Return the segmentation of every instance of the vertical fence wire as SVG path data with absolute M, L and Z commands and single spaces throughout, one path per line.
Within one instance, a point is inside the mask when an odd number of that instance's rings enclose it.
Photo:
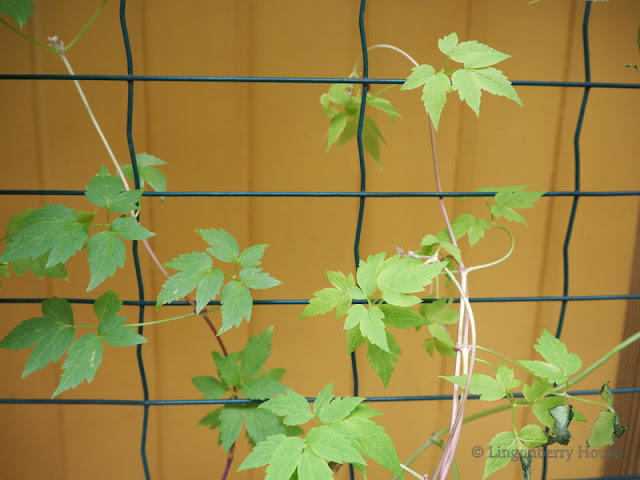
M 248 77 L 136 77 L 126 19 L 126 0 L 120 0 L 119 15 L 127 65 L 127 76 L 78 75 L 74 76 L 56 75 L 0 75 L 0 79 L 98 79 L 127 82 L 126 136 L 133 169 L 135 189 L 141 187 L 132 130 L 134 101 L 134 85 L 136 81 L 199 81 L 321 83 L 350 83 L 363 85 L 357 131 L 360 188 L 358 192 L 146 192 L 145 196 L 276 196 L 290 197 L 309 196 L 358 198 L 359 203 L 353 251 L 355 266 L 359 264 L 366 198 L 371 196 L 392 197 L 404 196 L 425 197 L 449 196 L 454 197 L 491 195 L 486 193 L 446 192 L 442 195 L 435 192 L 367 192 L 366 179 L 366 168 L 362 135 L 364 126 L 367 93 L 371 84 L 398 84 L 404 81 L 393 79 L 372 79 L 368 78 L 369 64 L 365 25 L 366 0 L 360 0 L 358 21 L 363 63 L 362 79 L 325 79 L 274 77 L 270 78 Z M 634 84 L 594 84 L 591 80 L 591 72 L 588 31 L 591 9 L 591 1 L 586 1 L 582 29 L 585 82 L 513 81 L 514 85 L 526 85 L 576 87 L 584 89 L 574 137 L 574 189 L 570 192 L 552 192 L 547 196 L 572 196 L 572 205 L 563 247 L 563 296 L 548 297 L 477 298 L 470 301 L 498 302 L 515 301 L 561 301 L 561 308 L 556 333 L 557 338 L 561 336 L 568 302 L 580 300 L 637 299 L 640 295 L 596 295 L 576 297 L 569 295 L 569 249 L 580 196 L 601 196 L 640 195 L 640 191 L 608 192 L 582 192 L 580 182 L 580 140 L 590 89 L 595 86 L 615 88 L 639 88 Z M 146 452 L 147 446 L 150 407 L 161 405 L 243 404 L 255 402 L 250 400 L 150 400 L 141 345 L 137 345 L 136 353 L 143 400 L 63 399 L 0 399 L 0 404 L 60 404 L 137 405 L 143 408 L 140 444 L 140 454 L 145 480 L 151 479 Z M 139 306 L 139 323 L 144 323 L 145 307 L 156 303 L 145 299 L 144 284 L 140 263 L 138 242 L 134 241 L 132 246 L 139 300 L 125 300 L 123 304 Z M 447 395 L 427 395 L 425 396 L 377 397 L 366 400 L 384 402 L 445 400 L 451 397 Z M 2 190 L 0 195 L 82 195 L 84 191 Z M 354 396 L 359 394 L 359 383 L 356 356 L 352 352 L 351 357 Z M 267 305 L 304 304 L 309 300 L 261 300 L 253 303 Z M 0 303 L 38 303 L 44 300 L 36 298 L 0 299 Z M 639 479 L 640 475 L 626 475 L 613 477 L 597 477 L 582 480 L 622 480 Z M 613 389 L 614 393 L 640 393 L 640 387 Z M 547 455 L 543 459 L 542 480 L 546 480 L 548 474 Z M 570 392 L 575 395 L 598 395 L 598 390 Z M 72 303 L 93 303 L 90 299 L 68 299 Z M 350 464 L 350 479 L 354 479 L 354 469 Z M 176 306 L 186 305 L 186 302 L 172 302 Z M 478 395 L 471 395 L 469 399 L 477 399 Z M 142 335 L 143 325 L 137 329 Z

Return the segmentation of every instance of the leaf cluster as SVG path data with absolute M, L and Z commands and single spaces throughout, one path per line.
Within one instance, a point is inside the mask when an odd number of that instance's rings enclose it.
M 136 209 L 143 190 L 124 191 L 120 178 L 110 175 L 103 166 L 86 188 L 85 196 L 93 205 L 105 209 L 107 223 L 99 225 L 92 224 L 94 214 L 77 211 L 62 205 L 47 205 L 42 208 L 26 211 L 14 216 L 8 226 L 5 240 L 8 248 L 0 255 L 0 262 L 9 262 L 13 270 L 19 275 L 28 269 L 40 277 L 45 275 L 57 278 L 67 278 L 64 263 L 82 249 L 87 248 L 90 271 L 90 279 L 87 291 L 93 290 L 108 278 L 115 274 L 117 267 L 123 268 L 126 256 L 124 240 L 143 240 L 155 235 L 138 223 L 136 219 L 128 215 L 121 215 L 111 220 L 111 213 L 126 214 Z M 88 229 L 93 226 L 105 226 L 108 228 L 90 236 Z
M 337 141 L 337 145 L 343 145 L 356 136 L 358 128 L 362 100 L 360 92 L 361 87 L 351 84 L 335 84 L 330 87 L 328 93 L 324 93 L 320 98 L 323 113 L 331 119 L 329 126 L 327 142 L 327 152 Z M 365 115 L 362 128 L 362 141 L 364 150 L 371 155 L 380 169 L 382 169 L 380 154 L 380 142 L 387 144 L 379 128 L 372 117 Z M 392 121 L 397 117 L 401 117 L 389 101 L 380 97 L 379 94 L 367 94 L 366 105 L 386 113 Z
M 430 65 L 420 65 L 413 68 L 411 74 L 400 89 L 409 90 L 421 87 L 423 91 L 422 98 L 427 113 L 430 117 L 437 130 L 442 111 L 447 100 L 447 95 L 452 92 L 457 92 L 461 101 L 464 101 L 478 116 L 480 107 L 482 91 L 505 97 L 522 106 L 522 103 L 511 83 L 494 65 L 511 57 L 477 41 L 458 42 L 458 37 L 455 32 L 438 40 L 438 46 L 440 50 L 447 58 L 442 69 L 438 71 Z M 463 68 L 452 70 L 445 70 L 449 59 L 463 64 Z
M 258 267 L 268 245 L 264 244 L 252 246 L 241 252 L 238 243 L 235 238 L 223 229 L 195 230 L 210 247 L 204 252 L 194 252 L 176 257 L 164 266 L 180 271 L 167 279 L 158 296 L 156 308 L 184 297 L 196 289 L 196 309 L 199 313 L 220 294 L 222 317 L 222 325 L 218 333 L 222 334 L 235 326 L 239 326 L 244 319 L 249 321 L 252 313 L 253 301 L 250 289 L 269 289 L 282 283 Z M 214 267 L 213 258 L 220 261 L 232 264 L 235 270 L 233 275 L 228 275 L 228 281 L 224 284 L 225 274 L 221 269 Z
M 99 321 L 96 333 L 85 334 L 76 339 L 76 328 L 71 307 L 67 300 L 57 297 L 42 302 L 42 317 L 31 318 L 20 323 L 0 342 L 0 348 L 19 350 L 34 346 L 23 371 L 23 378 L 53 362 L 57 362 L 66 352 L 67 356 L 62 366 L 63 371 L 58 385 L 52 396 L 54 397 L 67 390 L 76 387 L 83 381 L 91 382 L 100 366 L 103 355 L 103 344 L 115 346 L 129 346 L 143 343 L 147 341 L 131 327 L 124 324 L 126 318 L 118 315 L 122 307 L 122 303 L 113 291 L 108 291 L 95 300 L 93 311 Z
M 361 345 L 367 343 L 367 359 L 386 387 L 393 372 L 397 357 L 401 352 L 398 343 L 387 327 L 402 328 L 413 328 L 425 325 L 441 327 L 439 320 L 444 317 L 434 316 L 432 321 L 420 313 L 415 312 L 411 307 L 422 302 L 421 298 L 415 294 L 423 291 L 441 272 L 446 263 L 441 262 L 427 264 L 417 259 L 398 255 L 387 258 L 384 252 L 360 261 L 355 279 L 351 273 L 347 276 L 340 272 L 327 271 L 327 277 L 334 288 L 326 288 L 315 293 L 309 304 L 301 314 L 301 318 L 325 314 L 335 309 L 337 320 L 346 315 L 344 327 L 347 331 L 348 353 L 352 352 Z M 434 314 L 427 309 L 422 312 Z
M 261 371 L 271 351 L 273 326 L 259 335 L 249 338 L 243 350 L 225 356 L 217 352 L 212 352 L 218 376 L 200 376 L 192 378 L 193 385 L 202 392 L 205 399 L 238 398 L 245 398 L 253 400 L 264 400 L 286 391 L 280 381 L 285 369 L 273 369 Z M 282 434 L 297 435 L 302 430 L 285 425 L 279 417 L 271 411 L 257 408 L 256 404 L 228 404 L 207 414 L 199 423 L 212 429 L 220 429 L 219 442 L 226 452 L 237 441 L 244 422 L 247 436 L 252 445 L 262 442 L 272 435 Z
M 334 471 L 342 464 L 351 464 L 367 478 L 365 457 L 373 460 L 402 478 L 403 474 L 397 454 L 384 428 L 376 424 L 371 418 L 381 414 L 374 409 L 362 404 L 363 398 L 357 397 L 333 398 L 332 384 L 328 384 L 319 394 L 313 404 L 313 410 L 305 398 L 291 390 L 277 396 L 260 405 L 259 410 L 267 410 L 284 417 L 283 421 L 285 425 L 296 426 L 304 424 L 313 419 L 321 425 L 310 429 L 304 438 L 280 434 L 271 436 L 257 445 L 237 470 L 243 470 L 267 466 L 265 480 L 328 480 L 333 478 Z

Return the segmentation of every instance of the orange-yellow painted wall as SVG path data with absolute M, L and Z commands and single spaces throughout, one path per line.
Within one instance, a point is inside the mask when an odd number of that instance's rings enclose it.
M 165 159 L 170 191 L 356 191 L 360 187 L 356 144 L 325 151 L 327 120 L 319 111 L 318 98 L 327 85 L 136 82 L 133 132 L 136 149 Z M 137 74 L 164 75 L 346 77 L 359 53 L 358 1 L 177 2 L 159 0 L 129 2 L 127 16 Z M 208 198 L 145 198 L 143 224 L 158 235 L 150 242 L 163 263 L 180 254 L 204 249 L 195 228 L 225 228 L 244 246 L 268 242 L 265 268 L 285 284 L 256 298 L 305 299 L 326 285 L 324 270 L 354 271 L 352 249 L 358 202 L 355 198 Z M 455 30 L 462 40 L 475 39 L 514 56 L 500 66 L 512 80 L 584 80 L 580 31 L 585 2 L 570 0 L 546 0 L 531 6 L 524 0 L 367 2 L 367 42 L 396 44 L 422 63 L 441 64 L 436 40 Z M 545 87 L 517 87 L 525 108 L 485 94 L 480 119 L 451 95 L 438 133 L 443 189 L 465 192 L 481 186 L 528 184 L 537 189 L 557 191 L 573 189 L 573 138 L 582 90 Z M 142 410 L 138 407 L 108 406 L 0 405 L 0 479 L 143 479 L 138 450 Z M 64 81 L 0 81 L 2 140 L 0 189 L 82 189 L 102 164 L 113 170 L 72 84 Z M 252 322 L 223 336 L 231 351 L 241 348 L 247 337 L 275 325 L 274 350 L 268 366 L 286 366 L 285 384 L 310 397 L 332 380 L 336 394 L 349 395 L 352 386 L 342 327 L 332 316 L 298 321 L 302 306 L 256 306 Z M 627 293 L 638 212 L 637 197 L 595 198 L 581 198 L 571 245 L 571 295 Z M 516 252 L 508 262 L 473 275 L 470 291 L 473 297 L 555 295 L 562 294 L 562 249 L 571 198 L 543 198 L 535 209 L 525 212 L 529 226 L 514 225 Z M 582 189 L 595 191 L 639 189 L 638 90 L 597 89 L 591 91 L 582 137 Z M 147 451 L 153 480 L 220 478 L 225 457 L 216 446 L 217 434 L 196 425 L 209 406 L 164 406 L 151 408 Z M 147 329 L 144 355 L 152 399 L 199 399 L 190 377 L 215 373 L 210 351 L 218 347 L 203 321 L 192 319 Z M 386 94 L 404 117 L 394 124 L 374 113 L 386 137 L 382 172 L 367 160 L 369 191 L 434 191 L 424 112 L 417 92 L 401 92 L 397 87 Z M 591 27 L 592 79 L 603 82 L 639 82 L 640 76 L 623 65 L 639 61 L 635 37 L 640 11 L 638 0 L 593 4 Z M 422 236 L 443 227 L 435 199 L 368 199 L 360 254 L 416 248 Z M 554 331 L 561 305 L 552 303 L 476 304 L 480 344 L 517 358 L 533 358 L 532 345 L 544 327 Z M 359 351 L 361 396 L 446 394 L 450 388 L 436 376 L 452 374 L 452 362 L 428 358 L 420 347 L 424 337 L 405 331 L 398 335 L 404 354 L 386 391 Z M 626 308 L 623 301 L 569 303 L 563 338 L 589 364 L 619 342 Z M 93 297 L 111 288 L 127 299 L 137 298 L 132 261 L 93 293 L 84 293 L 89 278 L 85 252 L 69 263 L 71 282 L 40 280 L 28 275 L 4 279 L 0 297 Z M 68 56 L 77 74 L 124 74 L 126 67 L 118 21 L 118 2 L 112 1 Z M 382 419 L 404 460 L 448 420 L 449 402 L 375 404 L 385 415 Z M 134 349 L 106 348 L 103 364 L 94 381 L 64 394 L 60 398 L 141 399 Z M 120 163 L 129 162 L 125 134 L 126 84 L 118 82 L 84 81 L 82 86 Z M 20 379 L 27 352 L 1 351 L 1 398 L 49 398 L 59 378 L 60 364 Z M 98 3 L 66 1 L 42 2 L 24 31 L 42 41 L 54 33 L 69 42 Z M 34 47 L 5 28 L 0 30 L 1 73 L 66 73 L 58 57 Z M 469 454 L 474 445 L 485 446 L 494 434 L 510 427 L 505 414 L 467 425 L 457 458 L 463 478 L 481 478 L 482 462 Z M 91 210 L 83 197 L 1 196 L 0 228 L 20 210 L 56 203 Z M 370 53 L 370 77 L 405 78 L 412 65 L 391 51 L 377 50 Z M 577 444 L 573 459 L 549 461 L 551 478 L 577 478 L 597 475 L 602 462 L 577 458 Z M 39 315 L 39 304 L 0 304 L 0 336 L 20 321 Z M 483 263 L 502 256 L 508 244 L 497 232 L 465 255 L 469 264 Z M 152 300 L 164 280 L 143 253 L 144 294 Z M 452 214 L 484 215 L 483 200 L 446 200 Z M 578 388 L 596 388 L 616 375 L 616 362 L 611 360 Z M 186 308 L 147 310 L 147 321 L 187 313 Z M 413 464 L 416 471 L 430 472 L 438 455 L 432 450 Z M 92 321 L 90 307 L 75 305 L 76 323 Z M 515 464 L 495 475 L 496 479 L 519 478 Z M 260 470 L 231 475 L 238 480 L 263 478 Z M 576 425 L 574 434 L 579 443 L 586 439 L 587 430 Z M 244 444 L 237 449 L 236 467 L 249 450 Z M 373 467 L 370 478 L 388 478 L 388 473 Z M 136 321 L 137 309 L 124 307 L 128 320 Z M 474 400 L 469 407 L 471 412 L 487 407 Z M 593 420 L 598 409 L 581 408 Z M 524 414 L 517 419 L 523 425 L 534 420 Z

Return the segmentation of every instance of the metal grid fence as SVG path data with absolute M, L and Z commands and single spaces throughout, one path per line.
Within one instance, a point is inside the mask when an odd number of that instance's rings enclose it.
M 405 79 L 377 79 L 368 77 L 369 64 L 365 25 L 366 0 L 360 0 L 359 17 L 359 28 L 363 62 L 363 78 L 257 77 L 207 76 L 165 76 L 135 75 L 126 17 L 126 0 L 120 0 L 120 21 L 128 75 L 0 74 L 0 80 L 73 80 L 126 82 L 128 87 L 126 136 L 135 178 L 135 188 L 141 188 L 132 131 L 135 82 L 203 82 L 207 83 L 228 82 L 321 84 L 349 83 L 362 85 L 362 99 L 357 134 L 360 187 L 358 192 L 203 191 L 144 192 L 143 196 L 184 197 L 321 197 L 360 198 L 353 249 L 355 265 L 359 264 L 361 236 L 367 198 L 378 197 L 390 198 L 399 197 L 486 197 L 494 194 L 482 192 L 368 192 L 362 135 L 367 93 L 370 85 L 391 85 L 404 83 Z M 561 308 L 556 329 L 556 336 L 561 337 L 568 303 L 580 301 L 622 300 L 640 300 L 640 294 L 597 295 L 569 296 L 570 279 L 569 275 L 570 257 L 569 252 L 573 229 L 581 197 L 640 196 L 640 190 L 608 191 L 581 191 L 581 162 L 580 139 L 591 88 L 621 89 L 640 89 L 640 84 L 626 83 L 592 82 L 589 43 L 589 26 L 592 2 L 588 0 L 585 4 L 582 28 L 582 41 L 584 61 L 584 81 L 576 82 L 515 80 L 512 85 L 546 88 L 577 88 L 583 91 L 581 106 L 577 117 L 573 143 L 574 153 L 574 188 L 570 191 L 546 192 L 547 197 L 572 197 L 572 204 L 563 245 L 563 281 L 562 296 L 472 297 L 471 302 L 479 303 L 498 302 L 561 302 Z M 141 344 L 137 346 L 137 359 L 143 399 L 139 400 L 13 398 L 0 398 L 0 404 L 117 405 L 139 406 L 143 409 L 140 447 L 140 456 L 146 480 L 151 480 L 146 452 L 150 407 L 171 405 L 175 406 L 256 403 L 251 400 L 152 400 L 149 395 Z M 139 306 L 139 323 L 144 323 L 146 307 L 154 307 L 156 302 L 146 299 L 139 257 L 138 242 L 134 240 L 132 250 L 136 274 L 138 293 L 138 300 L 124 300 L 124 305 Z M 84 190 L 0 190 L 0 196 L 21 195 L 83 196 Z M 391 396 L 366 398 L 365 402 L 395 402 L 449 400 L 450 395 L 424 395 L 420 396 Z M 270 299 L 253 301 L 255 305 L 305 305 L 309 299 Z M 46 298 L 0 298 L 0 304 L 18 304 L 41 303 Z M 351 358 L 353 382 L 353 395 L 359 395 L 358 366 L 353 352 Z M 625 476 L 597 477 L 582 480 L 623 480 L 640 479 L 640 473 Z M 640 394 L 640 387 L 612 389 L 614 394 Z M 570 391 L 570 395 L 599 395 L 599 390 Z M 67 298 L 71 304 L 92 304 L 93 299 Z M 544 455 L 541 480 L 547 480 L 547 456 Z M 188 302 L 171 302 L 172 306 L 186 306 Z M 468 399 L 478 399 L 480 395 L 470 395 Z M 211 305 L 219 305 L 220 301 L 213 301 Z M 352 466 L 349 475 L 354 478 Z M 139 333 L 143 334 L 143 327 L 139 327 Z

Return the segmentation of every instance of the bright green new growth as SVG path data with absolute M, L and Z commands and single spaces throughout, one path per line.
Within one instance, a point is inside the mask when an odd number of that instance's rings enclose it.
M 407 90 L 423 87 L 422 99 L 427 113 L 433 122 L 434 128 L 438 128 L 440 117 L 447 99 L 447 94 L 453 91 L 457 91 L 461 101 L 465 101 L 478 116 L 481 100 L 482 90 L 495 95 L 503 96 L 521 105 L 523 105 L 511 83 L 501 72 L 491 66 L 511 57 L 476 41 L 470 41 L 458 43 L 457 33 L 452 33 L 438 41 L 439 50 L 446 55 L 447 59 L 442 69 L 438 72 L 431 65 L 420 65 L 413 68 L 411 74 L 400 89 Z M 446 65 L 450 59 L 463 64 L 464 68 L 451 71 L 445 70 Z
M 147 153 L 136 154 L 136 160 L 140 182 L 140 187 L 143 188 L 147 182 L 151 188 L 156 191 L 166 191 L 167 181 L 165 175 L 155 166 L 165 165 L 167 163 L 154 156 Z M 121 168 L 125 176 L 131 180 L 134 180 L 133 166 L 129 164 Z
M 333 398 L 332 385 L 328 384 L 320 393 L 315 400 L 312 408 L 304 397 L 290 390 L 265 402 L 258 407 L 284 417 L 283 424 L 295 426 L 304 424 L 313 418 L 322 424 L 310 429 L 305 438 L 294 437 L 281 434 L 271 436 L 258 444 L 240 466 L 238 471 L 267 466 L 265 480 L 287 480 L 295 478 L 299 480 L 328 480 L 333 478 L 334 468 L 342 464 L 351 464 L 366 477 L 366 462 L 363 457 L 370 458 L 402 478 L 403 474 L 396 451 L 384 429 L 369 419 L 381 413 L 361 403 L 364 399 L 359 397 Z
M 201 376 L 192 378 L 193 383 L 206 399 L 219 399 L 229 395 L 232 399 L 239 398 L 239 392 L 247 399 L 264 400 L 286 391 L 280 380 L 284 373 L 284 369 L 274 369 L 261 371 L 271 351 L 273 327 L 260 334 L 250 338 L 242 351 L 232 353 L 227 356 L 212 352 L 216 366 L 218 377 L 210 376 Z M 230 404 L 206 414 L 199 423 L 212 429 L 220 428 L 219 442 L 226 452 L 237 441 L 244 422 L 249 440 L 252 445 L 262 442 L 272 435 L 282 434 L 295 435 L 302 433 L 300 429 L 290 427 L 270 411 L 259 409 L 257 404 L 247 404 L 236 405 Z
M 330 87 L 328 93 L 321 95 L 320 100 L 324 114 L 328 116 L 331 120 L 329 127 L 327 142 L 327 151 L 336 143 L 341 146 L 356 136 L 360 114 L 361 102 L 360 87 L 350 84 L 335 84 Z M 387 144 L 374 119 L 366 115 L 363 122 L 362 137 L 363 147 L 365 151 L 371 155 L 380 169 L 382 169 L 380 154 L 380 142 Z M 379 94 L 367 94 L 367 105 L 386 113 L 392 121 L 397 117 L 401 117 L 389 101 L 380 97 Z
M 181 271 L 166 280 L 157 298 L 157 309 L 162 305 L 183 298 L 196 288 L 196 309 L 199 313 L 220 294 L 222 317 L 222 326 L 218 331 L 218 335 L 240 325 L 245 318 L 248 322 L 251 317 L 253 302 L 250 289 L 269 289 L 282 283 L 257 267 L 260 263 L 267 245 L 252 246 L 241 252 L 238 244 L 234 237 L 222 229 L 195 230 L 210 247 L 204 252 L 196 252 L 182 255 L 166 263 L 166 267 Z M 221 269 L 214 267 L 213 258 L 234 265 L 235 272 L 229 276 L 229 281 L 223 286 L 225 275 Z
M 32 318 L 19 323 L 0 343 L 0 347 L 12 350 L 21 350 L 35 345 L 25 365 L 23 378 L 37 370 L 44 368 L 51 362 L 57 362 L 66 351 L 67 357 L 62 367 L 63 372 L 58 386 L 53 394 L 53 398 L 66 390 L 74 388 L 84 381 L 91 382 L 102 361 L 103 343 L 115 346 L 130 346 L 146 342 L 145 338 L 135 332 L 131 327 L 124 325 L 125 317 L 117 316 L 123 304 L 113 291 L 107 291 L 95 301 L 93 311 L 100 321 L 97 327 L 98 333 L 89 333 L 75 340 L 75 328 L 71 306 L 66 300 L 56 297 L 42 302 L 43 317 Z

